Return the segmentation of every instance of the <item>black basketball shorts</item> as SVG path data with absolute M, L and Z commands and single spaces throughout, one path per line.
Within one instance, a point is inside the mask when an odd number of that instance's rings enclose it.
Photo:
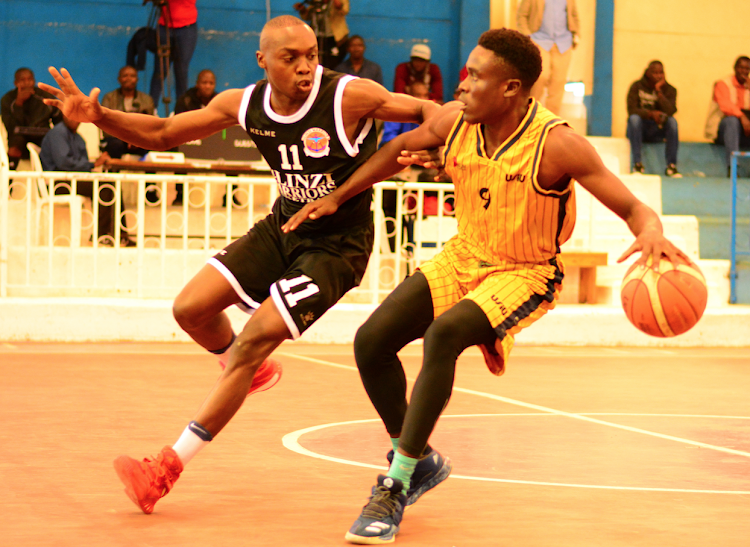
M 251 315 L 270 295 L 295 340 L 347 292 L 361 283 L 372 249 L 374 228 L 371 223 L 363 227 L 350 229 L 344 233 L 315 236 L 301 237 L 295 232 L 284 234 L 281 230 L 277 215 L 271 214 L 254 225 L 248 233 L 232 243 L 208 261 L 227 279 L 242 300 L 237 306 Z

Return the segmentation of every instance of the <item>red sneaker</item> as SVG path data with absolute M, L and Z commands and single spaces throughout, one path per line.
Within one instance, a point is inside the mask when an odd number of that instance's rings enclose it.
M 252 394 L 268 390 L 276 384 L 281 378 L 283 370 L 281 363 L 268 357 L 260 366 L 257 370 L 250 388 L 248 392 L 248 396 Z M 219 360 L 220 365 L 223 371 L 226 365 Z
M 141 462 L 127 456 L 119 456 L 114 462 L 115 469 L 120 479 L 125 486 L 125 493 L 146 514 L 152 513 L 156 502 L 170 491 L 183 469 L 183 465 L 175 451 L 170 447 L 166 445 L 155 459 L 146 458 Z
M 282 374 L 282 366 L 280 362 L 269 358 L 264 361 L 256 372 L 247 396 L 264 391 L 269 389 L 280 381 Z

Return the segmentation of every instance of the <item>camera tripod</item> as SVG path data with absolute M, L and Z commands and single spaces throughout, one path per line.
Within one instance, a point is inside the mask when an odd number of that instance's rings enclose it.
M 144 0 L 143 5 L 149 3 L 153 3 L 150 14 L 147 27 L 154 29 L 156 40 L 156 62 L 159 67 L 159 76 L 161 84 L 162 94 L 162 102 L 165 107 L 165 116 L 169 116 L 169 105 L 171 102 L 171 89 L 170 66 L 171 46 L 170 39 L 171 15 L 168 0 Z M 164 27 L 165 31 L 163 44 L 158 22 L 161 17 L 164 21 Z M 158 104 L 154 106 L 158 109 Z

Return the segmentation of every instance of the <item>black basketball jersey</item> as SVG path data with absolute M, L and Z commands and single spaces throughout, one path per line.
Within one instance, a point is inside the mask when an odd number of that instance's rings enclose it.
M 328 194 L 347 180 L 349 176 L 375 152 L 377 144 L 373 120 L 368 120 L 352 145 L 346 136 L 341 107 L 344 88 L 354 77 L 318 67 L 314 76 L 312 91 L 303 106 L 295 114 L 283 116 L 273 112 L 270 103 L 271 87 L 265 79 L 246 88 L 238 117 L 240 123 L 248 133 L 269 165 L 276 180 L 280 195 L 273 207 L 273 213 L 281 216 L 285 221 L 306 204 Z M 343 203 L 335 214 L 303 223 L 296 231 L 301 235 L 339 232 L 371 222 L 370 210 L 372 191 L 367 190 Z

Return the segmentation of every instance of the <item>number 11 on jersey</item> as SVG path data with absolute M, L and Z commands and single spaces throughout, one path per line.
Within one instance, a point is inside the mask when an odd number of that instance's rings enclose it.
M 298 145 L 293 145 L 289 147 L 289 152 L 291 153 L 293 164 L 289 164 L 289 159 L 287 151 L 287 145 L 281 143 L 278 147 L 281 157 L 281 170 L 302 170 L 304 167 L 300 164 Z

